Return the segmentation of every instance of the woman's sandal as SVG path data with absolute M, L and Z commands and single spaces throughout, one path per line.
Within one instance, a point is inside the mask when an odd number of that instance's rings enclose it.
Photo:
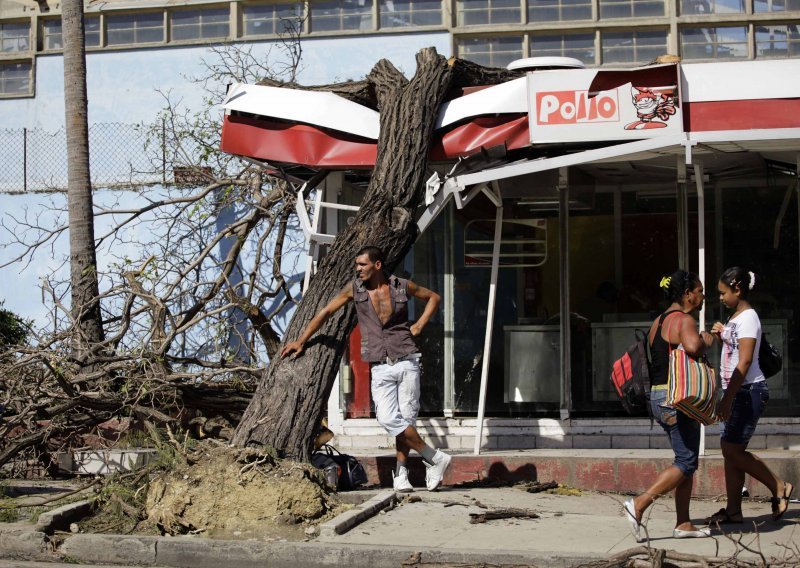
M 774 497 L 770 500 L 772 507 L 772 517 L 774 521 L 779 520 L 788 509 L 791 495 L 795 487 L 790 482 L 784 482 L 783 491 L 783 495 L 780 497 Z
M 737 513 L 728 513 L 725 508 L 721 508 L 720 510 L 705 519 L 706 524 L 710 525 L 719 524 L 724 524 L 743 523 L 743 517 L 741 511 Z

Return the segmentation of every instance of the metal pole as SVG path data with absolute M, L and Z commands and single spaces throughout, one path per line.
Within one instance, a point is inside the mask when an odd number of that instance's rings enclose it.
M 561 385 L 560 408 L 560 419 L 565 420 L 570 418 L 571 410 L 571 328 L 570 307 L 569 238 L 569 199 L 568 168 L 562 166 L 558 172 L 559 208 L 559 274 L 561 295 L 560 300 L 560 348 L 561 366 L 560 381 Z
M 455 253 L 453 249 L 453 233 L 454 227 L 452 207 L 448 207 L 445 213 L 444 250 L 444 263 L 445 267 L 444 280 L 444 402 L 443 414 L 447 418 L 453 417 L 455 408 L 454 356 L 454 339 L 453 335 L 454 327 L 454 315 Z
M 704 169 L 701 162 L 694 163 L 694 169 L 697 193 L 698 223 L 698 274 L 701 281 L 706 285 L 705 254 L 705 221 L 704 217 L 705 211 L 704 179 Z M 706 322 L 706 306 L 705 301 L 699 313 L 699 330 L 705 330 Z M 705 456 L 705 426 L 701 424 L 701 432 L 699 454 Z
M 485 411 L 486 395 L 491 348 L 491 344 L 495 307 L 497 281 L 499 265 L 500 245 L 502 232 L 503 208 L 501 204 L 496 210 L 496 214 L 491 273 L 491 279 L 488 303 L 486 329 L 483 356 L 479 402 L 474 450 L 475 456 L 480 454 L 482 434 Z
M 26 192 L 27 190 L 27 179 L 28 175 L 27 170 L 27 128 L 23 128 L 23 191 Z
M 162 118 L 162 173 L 162 184 L 166 186 L 166 119 Z

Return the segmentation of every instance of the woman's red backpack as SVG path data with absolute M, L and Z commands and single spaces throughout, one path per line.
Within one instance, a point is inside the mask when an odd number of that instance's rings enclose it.
M 632 415 L 639 415 L 648 413 L 648 401 L 647 397 L 650 390 L 650 350 L 647 336 L 642 330 L 638 329 L 634 331 L 637 341 L 629 347 L 623 355 L 613 363 L 611 380 L 625 410 Z

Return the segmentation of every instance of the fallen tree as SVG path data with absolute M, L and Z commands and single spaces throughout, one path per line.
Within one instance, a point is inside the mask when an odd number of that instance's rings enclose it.
M 416 75 L 409 81 L 387 60 L 379 61 L 364 82 L 323 88 L 376 109 L 380 112 L 380 130 L 376 163 L 364 198 L 353 222 L 339 234 L 322 261 L 286 332 L 286 339 L 294 340 L 315 314 L 354 277 L 353 264 L 356 252 L 363 246 L 372 245 L 380 246 L 386 254 L 386 266 L 390 271 L 404 258 L 418 236 L 414 216 L 423 198 L 428 156 L 433 142 L 433 131 L 440 106 L 453 88 L 497 83 L 518 77 L 519 73 L 496 69 L 488 69 L 465 61 L 441 57 L 432 47 L 418 52 Z M 350 306 L 331 317 L 306 347 L 303 358 L 273 360 L 259 383 L 258 388 L 235 433 L 233 443 L 240 446 L 254 445 L 275 448 L 286 456 L 307 460 L 312 448 L 314 431 L 321 418 L 335 378 L 348 335 L 354 324 L 354 309 Z

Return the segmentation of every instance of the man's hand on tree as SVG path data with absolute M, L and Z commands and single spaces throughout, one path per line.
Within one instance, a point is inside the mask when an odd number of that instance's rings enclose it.
M 288 355 L 294 353 L 292 359 L 296 358 L 302 354 L 304 350 L 304 344 L 299 341 L 295 341 L 287 344 L 283 348 L 280 353 L 280 357 L 284 358 Z

